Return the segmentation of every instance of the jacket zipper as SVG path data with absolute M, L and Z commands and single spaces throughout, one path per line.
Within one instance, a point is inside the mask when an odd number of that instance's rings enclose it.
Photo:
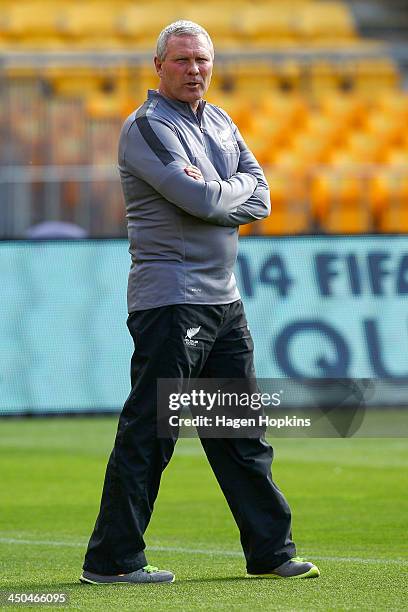
M 201 122 L 199 120 L 197 116 L 192 110 L 190 105 L 188 104 L 190 114 L 193 116 L 195 122 L 198 126 L 201 134 L 201 140 L 207 157 L 213 162 L 213 158 L 212 153 L 207 144 L 206 132 L 204 128 L 201 126 Z

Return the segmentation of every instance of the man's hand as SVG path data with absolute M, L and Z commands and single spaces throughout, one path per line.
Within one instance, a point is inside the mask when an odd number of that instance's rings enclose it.
M 196 180 L 204 180 L 201 171 L 197 167 L 193 165 L 190 165 L 183 169 L 187 175 L 195 179 Z

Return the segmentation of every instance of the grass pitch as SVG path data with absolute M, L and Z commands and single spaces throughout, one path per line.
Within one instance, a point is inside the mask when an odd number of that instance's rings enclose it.
M 149 563 L 175 571 L 177 581 L 171 585 L 118 585 L 96 587 L 78 584 L 84 550 L 97 513 L 105 465 L 115 435 L 116 419 L 110 418 L 0 421 L 0 466 L 1 488 L 0 529 L 1 589 L 22 593 L 68 592 L 71 600 L 67 609 L 94 610 L 243 610 L 404 610 L 408 599 L 408 554 L 406 525 L 408 513 L 407 478 L 408 451 L 405 439 L 280 439 L 275 441 L 274 478 L 286 494 L 293 511 L 294 538 L 300 555 L 316 561 L 322 572 L 321 579 L 290 581 L 246 580 L 244 559 L 240 551 L 237 529 L 197 440 L 180 440 L 169 468 L 165 471 L 154 515 L 146 537 Z

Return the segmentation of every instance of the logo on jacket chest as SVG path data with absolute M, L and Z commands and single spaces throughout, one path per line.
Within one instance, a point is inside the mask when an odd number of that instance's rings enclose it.
M 233 137 L 231 130 L 228 128 L 224 130 L 223 130 L 218 133 L 220 142 L 223 149 L 227 151 L 235 152 L 237 149 L 237 144 Z

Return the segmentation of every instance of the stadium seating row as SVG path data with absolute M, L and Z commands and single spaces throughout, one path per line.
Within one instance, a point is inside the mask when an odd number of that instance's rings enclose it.
M 408 178 L 405 168 L 362 169 L 354 166 L 352 169 L 339 171 L 328 168 L 317 168 L 302 176 L 280 170 L 275 167 L 266 167 L 266 173 L 271 191 L 271 200 L 275 215 L 253 227 L 246 228 L 247 233 L 262 234 L 297 233 L 308 232 L 312 230 L 331 233 L 392 232 L 408 231 Z
M 266 169 L 271 189 L 271 198 L 275 213 L 271 219 L 242 230 L 254 233 L 295 233 L 319 230 L 334 232 L 385 231 L 408 231 L 408 137 L 405 130 L 408 120 L 408 94 L 389 91 L 371 100 L 352 93 L 323 96 L 319 101 L 290 93 L 260 97 L 255 107 L 253 99 L 218 93 L 217 101 L 230 112 L 251 148 Z M 23 80 L 12 79 L 0 94 L 0 131 L 3 141 L 11 144 L 0 149 L 0 164 L 8 166 L 18 165 L 63 166 L 98 165 L 107 166 L 116 164 L 117 139 L 122 119 L 115 102 L 108 92 L 100 98 L 52 95 L 40 80 L 27 78 Z M 103 190 L 97 199 L 117 210 L 119 192 Z M 65 197 L 74 207 L 79 197 L 77 192 L 65 186 Z M 128 111 L 143 100 L 127 100 Z
M 328 96 L 317 101 L 310 102 L 306 99 L 298 96 L 271 96 L 262 100 L 254 112 L 249 112 L 250 106 L 244 104 L 229 108 L 227 99 L 224 105 L 246 136 L 248 143 L 256 152 L 258 157 L 262 163 L 300 170 L 316 164 L 329 164 L 339 169 L 355 164 L 385 164 L 398 165 L 401 161 L 398 152 L 406 156 L 408 140 L 404 127 L 408 119 L 408 95 L 400 93 L 394 95 L 386 94 L 370 102 L 354 95 L 342 95 Z
M 228 104 L 231 109 L 242 105 L 243 100 L 252 106 L 262 99 L 277 98 L 279 93 L 298 94 L 319 100 L 329 94 L 336 92 L 355 93 L 370 100 L 384 92 L 399 88 L 401 80 L 397 65 L 388 57 L 373 57 L 333 62 L 325 61 L 303 62 L 292 59 L 284 61 L 254 61 L 218 62 L 215 67 L 208 98 L 222 106 Z M 130 111 L 135 103 L 144 99 L 147 89 L 157 88 L 158 80 L 152 62 L 134 64 L 123 62 L 113 66 L 84 64 L 80 66 L 47 63 L 39 68 L 35 66 L 8 65 L 3 72 L 7 79 L 20 82 L 24 79 L 41 79 L 45 88 L 55 95 L 72 97 L 76 96 L 86 100 L 90 110 L 98 114 L 123 114 Z
M 379 92 L 375 98 L 368 98 L 355 92 L 343 93 L 327 93 L 317 99 L 291 92 L 259 94 L 257 101 L 251 96 L 224 93 L 213 88 L 209 93 L 208 100 L 226 109 L 245 135 L 247 141 L 262 163 L 302 171 L 315 164 L 329 164 L 337 168 L 343 168 L 353 164 L 386 164 L 394 166 L 404 163 L 408 142 L 405 127 L 408 120 L 408 95 L 397 90 Z M 84 115 L 81 124 L 92 119 L 120 121 L 144 100 L 145 96 L 126 82 L 117 84 L 111 91 L 109 78 L 104 70 L 105 90 L 95 91 L 87 82 L 87 71 L 74 83 L 68 79 L 55 89 L 48 87 L 48 80 L 27 79 L 10 79 L 3 89 L 2 102 L 3 114 L 7 110 L 7 122 L 18 131 L 23 123 L 28 123 L 21 132 L 34 135 L 40 124 L 39 115 L 47 109 L 50 116 L 60 108 L 76 106 Z M 70 121 L 79 126 L 75 111 L 61 112 L 60 126 Z
M 158 30 L 176 19 L 190 19 L 199 23 L 208 29 L 219 47 L 237 46 L 243 42 L 257 46 L 269 46 L 272 40 L 286 43 L 307 42 L 326 40 L 352 40 L 357 37 L 352 17 L 346 4 L 338 1 L 319 2 L 315 0 L 269 1 L 254 2 L 239 0 L 234 2 L 226 0 L 201 4 L 184 1 L 166 2 L 142 2 L 94 0 L 73 1 L 29 0 L 14 1 L 2 0 L 0 4 L 0 46 L 49 48 L 78 46 L 84 48 L 116 48 L 130 45 L 139 48 L 151 48 L 155 43 Z
M 119 50 L 152 51 L 160 28 L 181 17 L 202 23 L 212 35 L 219 55 L 208 100 L 228 110 L 267 173 L 274 213 L 270 219 L 241 228 L 242 234 L 267 234 L 329 232 L 408 231 L 408 135 L 408 96 L 402 93 L 399 69 L 379 43 L 360 40 L 347 3 L 331 0 L 208 0 L 204 5 L 180 0 L 162 0 L 134 2 L 129 0 L 0 0 L 0 49 L 11 54 L 18 50 L 108 52 Z M 0 85 L 0 138 L 9 145 L 0 148 L 0 166 L 52 166 L 58 172 L 70 167 L 89 172 L 89 167 L 113 167 L 116 163 L 117 138 L 122 120 L 145 99 L 146 89 L 158 86 L 152 63 L 117 61 L 113 64 L 71 66 L 65 61 L 53 62 L 45 60 L 39 69 L 34 61 L 21 68 L 21 62 L 7 62 Z M 36 179 L 26 188 L 24 199 L 38 209 L 55 200 L 71 221 L 98 210 L 98 218 L 110 219 L 112 232 L 123 226 L 123 209 L 118 182 L 88 178 L 84 181 L 65 180 L 43 183 Z M 253 61 L 240 59 L 241 50 L 252 52 Z M 237 51 L 234 61 L 221 51 Z M 315 55 L 313 61 L 307 59 L 310 49 Z
M 356 91 L 370 96 L 384 89 L 399 88 L 401 79 L 398 68 L 391 58 L 381 54 L 380 49 L 377 56 L 367 57 L 361 56 L 354 59 L 322 60 L 309 61 L 292 59 L 277 61 L 256 60 L 252 61 L 216 62 L 210 93 L 215 96 L 219 90 L 224 98 L 225 93 L 236 95 L 252 96 L 256 100 L 260 95 L 260 88 L 264 91 L 296 91 L 318 96 L 326 91 Z M 157 79 L 149 63 L 139 67 L 138 81 L 143 91 L 157 86 Z

